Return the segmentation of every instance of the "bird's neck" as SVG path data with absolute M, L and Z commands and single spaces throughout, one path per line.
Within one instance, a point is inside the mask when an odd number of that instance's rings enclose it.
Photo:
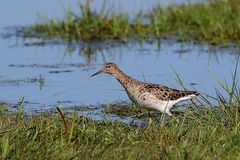
M 116 79 L 120 82 L 122 86 L 126 89 L 131 86 L 135 84 L 136 82 L 137 84 L 137 81 L 131 77 L 127 75 L 122 71 L 119 69 L 112 75 L 115 77 L 116 77 Z

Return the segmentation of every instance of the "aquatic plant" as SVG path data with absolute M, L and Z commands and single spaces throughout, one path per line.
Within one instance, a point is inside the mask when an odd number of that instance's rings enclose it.
M 154 8 L 146 15 L 139 14 L 134 18 L 130 20 L 129 15 L 123 13 L 121 14 L 116 14 L 112 11 L 107 10 L 104 3 L 103 8 L 100 13 L 97 13 L 91 9 L 91 5 L 85 5 L 79 4 L 80 8 L 81 14 L 77 15 L 70 10 L 65 10 L 65 18 L 60 20 L 50 19 L 45 19 L 29 27 L 23 27 L 18 30 L 18 35 L 27 38 L 59 39 L 63 39 L 68 41 L 77 40 L 104 40 L 111 39 L 124 40 L 128 38 L 147 39 L 152 38 L 177 37 L 182 40 L 195 40 L 199 42 L 208 42 L 212 44 L 218 44 L 239 43 L 240 35 L 240 13 L 238 12 L 240 9 L 240 4 L 238 0 L 229 0 L 225 1 L 221 0 L 214 0 L 209 2 L 195 3 L 190 3 L 186 5 L 175 5 L 173 4 L 166 8 L 160 5 Z

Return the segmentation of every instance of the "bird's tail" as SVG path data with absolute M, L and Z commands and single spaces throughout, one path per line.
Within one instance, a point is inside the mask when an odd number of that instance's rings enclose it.
M 192 95 L 199 96 L 200 94 L 198 92 L 194 91 L 186 91 L 188 95 Z

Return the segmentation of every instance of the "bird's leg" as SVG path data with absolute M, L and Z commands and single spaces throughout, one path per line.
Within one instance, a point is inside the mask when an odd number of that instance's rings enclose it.
M 171 110 L 167 110 L 165 113 L 169 116 L 171 117 L 172 115 L 173 114 L 169 111 Z
M 172 112 L 171 114 L 170 109 L 172 106 L 168 106 L 168 103 L 165 109 L 165 113 L 170 117 L 172 116 Z
M 154 122 L 152 120 L 150 111 L 148 111 L 148 126 L 149 126 Z

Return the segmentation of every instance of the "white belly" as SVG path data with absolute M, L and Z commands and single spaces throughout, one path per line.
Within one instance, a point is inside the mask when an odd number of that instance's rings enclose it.
M 152 94 L 148 94 L 143 97 L 146 99 L 144 99 L 140 96 L 141 97 L 135 96 L 130 96 L 129 94 L 129 97 L 132 101 L 134 103 L 140 107 L 142 107 L 149 110 L 153 110 L 163 112 L 165 112 L 167 106 L 168 107 L 169 107 L 168 103 L 165 102 L 158 99 L 153 95 Z
M 188 100 L 196 97 L 196 95 L 189 95 L 185 97 L 180 98 L 176 100 L 162 101 L 157 98 L 152 94 L 148 93 L 147 93 L 142 96 L 130 96 L 129 94 L 129 97 L 133 102 L 134 103 L 139 106 L 149 110 L 153 110 L 158 111 L 165 113 L 170 113 L 170 109 L 177 103 L 181 102 L 182 101 Z

